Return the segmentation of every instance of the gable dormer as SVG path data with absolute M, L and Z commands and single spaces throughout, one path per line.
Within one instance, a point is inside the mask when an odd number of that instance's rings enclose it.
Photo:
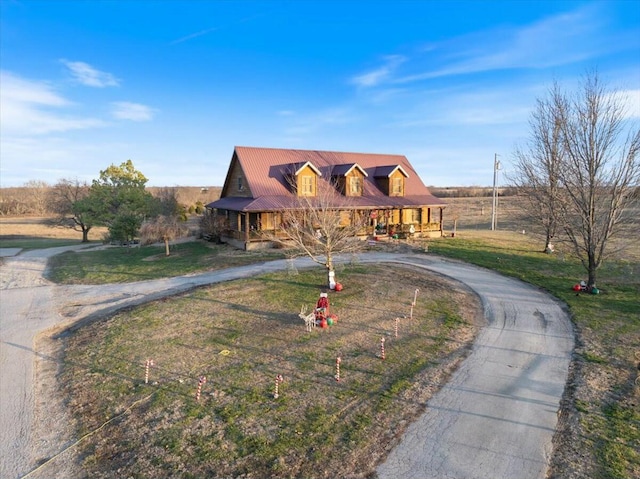
M 374 176 L 379 188 L 382 190 L 385 195 L 393 197 L 401 196 L 405 196 L 405 180 L 408 176 L 407 172 L 399 165 L 392 165 L 388 166 L 376 167 Z
M 310 162 L 308 161 L 303 164 L 295 166 L 292 181 L 297 196 L 316 196 L 318 188 L 318 177 L 322 176 L 321 171 Z
M 351 164 L 337 165 L 332 169 L 332 179 L 340 193 L 346 196 L 362 196 L 364 189 L 364 178 L 369 176 L 368 175 L 365 170 L 356 163 Z

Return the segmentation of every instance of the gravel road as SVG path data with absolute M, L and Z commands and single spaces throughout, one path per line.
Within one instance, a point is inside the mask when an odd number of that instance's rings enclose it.
M 431 256 L 371 253 L 359 256 L 362 262 L 396 262 L 425 268 L 461 281 L 477 292 L 483 301 L 488 324 L 480 333 L 472 352 L 446 386 L 427 405 L 427 412 L 410 427 L 399 445 L 392 449 L 388 458 L 376 471 L 380 479 L 411 478 L 465 479 L 478 478 L 544 478 L 549 462 L 559 406 L 567 376 L 573 342 L 573 332 L 569 318 L 553 298 L 528 285 L 480 268 Z M 47 258 L 70 248 L 53 248 L 32 251 L 5 259 L 0 268 L 0 477 L 10 479 L 21 477 L 33 470 L 39 458 L 43 458 L 42 443 L 34 435 L 34 364 L 47 358 L 33 347 L 37 335 L 55 326 L 72 323 L 94 315 L 108 314 L 119 309 L 174 294 L 202 285 L 253 276 L 287 268 L 287 261 L 275 261 L 201 274 L 134 283 L 94 286 L 58 286 L 43 279 Z M 297 267 L 311 266 L 311 261 L 300 259 Z

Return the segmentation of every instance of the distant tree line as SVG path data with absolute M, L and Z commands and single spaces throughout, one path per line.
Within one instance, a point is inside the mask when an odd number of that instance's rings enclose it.
M 429 191 L 435 196 L 439 198 L 465 198 L 488 197 L 492 197 L 493 193 L 493 187 L 472 186 L 464 187 L 440 187 L 430 186 Z M 517 196 L 519 193 L 517 188 L 509 186 L 505 186 L 497 188 L 497 194 L 500 196 Z
M 75 179 L 60 179 L 55 185 L 42 181 L 31 180 L 18 187 L 10 187 L 0 188 L 0 216 L 50 216 L 55 215 L 57 206 L 51 203 L 53 190 L 66 182 L 75 182 Z M 155 197 L 163 195 L 169 191 L 178 200 L 181 210 L 184 214 L 202 214 L 207 204 L 219 198 L 221 187 L 209 187 L 205 188 L 197 187 L 174 186 L 172 187 L 145 187 Z

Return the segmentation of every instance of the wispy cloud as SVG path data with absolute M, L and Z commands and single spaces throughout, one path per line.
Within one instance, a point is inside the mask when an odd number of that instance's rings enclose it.
M 640 48 L 640 40 L 635 32 L 608 32 L 606 25 L 607 20 L 598 4 L 590 4 L 575 10 L 547 17 L 526 25 L 510 28 L 499 28 L 476 32 L 435 43 L 431 42 L 416 49 L 412 54 L 384 56 L 379 67 L 352 77 L 349 82 L 359 87 L 374 87 L 405 84 L 448 76 L 512 69 L 540 69 L 565 65 L 596 58 L 600 55 L 612 51 Z
M 383 58 L 384 64 L 376 69 L 353 77 L 350 82 L 360 87 L 370 87 L 375 86 L 390 78 L 391 76 L 399 66 L 407 60 L 407 58 L 401 55 L 390 55 Z
M 156 110 L 148 106 L 142 104 L 130 102 L 114 102 L 111 104 L 112 108 L 111 113 L 114 118 L 119 119 L 135 121 L 139 122 L 148 121 L 152 119 Z
M 589 5 L 574 11 L 549 17 L 539 21 L 519 28 L 484 31 L 452 39 L 439 45 L 435 50 L 432 44 L 428 50 L 430 63 L 441 63 L 440 67 L 423 72 L 408 75 L 394 80 L 398 83 L 405 83 L 446 76 L 519 68 L 544 68 L 568 64 L 596 57 L 607 50 L 630 47 L 627 41 L 621 45 L 609 38 L 603 39 L 602 19 L 597 8 Z
M 213 27 L 195 33 L 184 36 L 173 41 L 168 44 L 173 45 L 185 42 L 193 39 L 210 33 L 219 29 L 217 27 Z
M 74 80 L 83 85 L 88 86 L 101 88 L 113 86 L 117 86 L 121 83 L 116 77 L 109 73 L 101 71 L 84 62 L 78 61 L 70 61 L 63 59 L 59 60 L 68 68 Z
M 338 107 L 322 110 L 322 111 L 305 115 L 296 115 L 291 117 L 293 121 L 291 125 L 285 128 L 285 134 L 292 136 L 296 136 L 309 134 L 317 132 L 326 127 L 340 125 L 344 125 L 354 122 L 354 117 L 353 113 L 349 108 Z
M 0 102 L 2 106 L 0 113 L 3 136 L 10 135 L 36 135 L 105 126 L 105 122 L 99 119 L 74 116 L 67 113 L 64 109 L 74 105 L 56 92 L 49 83 L 25 79 L 9 72 L 1 71 L 0 76 L 0 82 L 3 86 L 0 90 Z

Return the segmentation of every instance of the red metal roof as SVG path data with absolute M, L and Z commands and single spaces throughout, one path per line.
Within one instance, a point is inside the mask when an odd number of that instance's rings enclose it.
M 333 170 L 342 171 L 348 164 L 350 168 L 355 163 L 367 173 L 364 179 L 363 196 L 345 198 L 345 202 L 351 207 L 367 208 L 437 206 L 445 206 L 444 202 L 431 194 L 405 156 L 399 155 L 335 152 L 325 151 L 246 147 L 236 146 L 235 155 L 244 173 L 253 198 L 234 198 L 224 196 L 209 207 L 244 211 L 274 211 L 295 206 L 296 202 L 288 184 L 287 175 L 291 175 L 299 165 L 310 161 L 322 174 L 317 181 L 331 181 Z M 399 166 L 408 175 L 405 181 L 405 195 L 401 197 L 391 197 L 384 194 L 377 185 L 375 178 L 376 172 L 393 170 Z

